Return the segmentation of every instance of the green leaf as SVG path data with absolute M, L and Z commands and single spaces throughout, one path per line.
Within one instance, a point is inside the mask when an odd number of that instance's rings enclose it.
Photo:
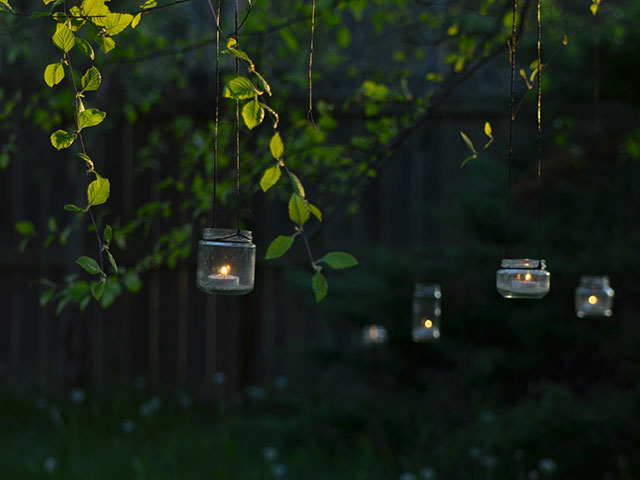
M 4 5 L 10 11 L 12 11 L 12 9 L 8 1 L 9 0 L 0 0 L 0 5 Z
M 314 205 L 308 202 L 307 203 L 307 204 L 311 213 L 312 214 L 316 217 L 318 221 L 322 222 L 322 214 L 320 210 Z
M 289 250 L 292 245 L 294 241 L 295 236 L 285 236 L 281 235 L 274 239 L 271 243 L 268 248 L 265 258 L 266 260 L 277 258 L 281 256 Z
M 592 3 L 591 7 L 590 5 L 590 10 L 593 16 L 596 16 L 598 11 L 599 5 L 598 3 Z
M 355 257 L 345 252 L 332 252 L 327 254 L 318 261 L 323 262 L 335 269 L 343 269 L 352 267 L 357 265 L 358 263 Z
M 118 274 L 118 268 L 115 260 L 113 256 L 110 251 L 106 251 L 108 259 L 116 274 Z
M 230 54 L 249 63 L 253 67 L 253 63 L 245 52 L 234 48 L 229 48 L 231 49 L 226 49 L 221 52 L 223 54 Z
M 284 146 L 281 138 L 279 132 L 276 132 L 273 136 L 271 140 L 269 145 L 271 153 L 274 159 L 279 160 L 284 152 Z
M 464 159 L 460 166 L 461 168 L 465 166 L 468 162 L 478 157 L 478 154 L 474 154 L 469 156 Z
M 103 273 L 100 267 L 96 261 L 92 258 L 85 256 L 81 256 L 76 260 L 76 264 L 77 264 L 87 272 L 90 274 L 94 275 L 98 274 Z
M 469 138 L 464 132 L 460 131 L 460 134 L 462 138 L 467 146 L 473 153 L 477 155 L 477 152 L 473 144 Z
M 254 99 L 246 103 L 242 109 L 242 116 L 244 121 L 246 125 L 250 130 L 260 125 L 264 119 L 265 112 L 258 101 Z
M 80 132 L 83 128 L 95 126 L 99 124 L 103 121 L 106 116 L 106 113 L 95 109 L 86 109 L 78 114 L 78 128 Z
M 289 216 L 292 221 L 300 226 L 302 226 L 306 223 L 309 218 L 310 213 L 309 208 L 305 200 L 299 195 L 294 193 L 291 197 L 288 207 L 289 212 Z
M 54 13 L 54 17 L 57 21 L 61 23 L 65 23 L 70 22 L 70 27 L 73 33 L 74 32 L 78 31 L 86 22 L 83 12 L 78 6 L 72 6 L 69 10 L 69 16 L 65 17 L 55 18 L 57 14 L 63 12 L 58 12 Z M 56 0 L 55 6 L 65 0 Z M 79 38 L 76 38 L 76 43 L 78 43 Z
M 303 186 L 298 177 L 292 172 L 288 171 L 288 174 L 291 181 L 293 185 L 294 191 L 299 195 L 304 198 L 305 196 L 305 191 Z
M 117 35 L 123 31 L 131 23 L 133 19 L 133 15 L 129 14 L 117 13 L 108 13 L 106 16 L 94 19 L 94 23 L 95 23 L 104 27 L 108 34 L 108 35 L 113 36 Z
M 80 7 L 85 16 L 94 17 L 98 17 L 105 16 L 109 13 L 109 9 L 105 4 L 105 0 L 83 0 Z M 98 18 L 90 18 L 95 23 Z
M 62 63 L 58 62 L 59 63 L 50 64 L 45 68 L 44 77 L 45 82 L 49 87 L 53 87 L 55 85 L 59 83 L 64 79 L 65 75 L 64 67 Z
M 106 245 L 110 244 L 112 240 L 112 228 L 111 226 L 107 224 L 103 232 L 103 239 Z
M 81 85 L 82 91 L 95 91 L 100 87 L 101 83 L 101 75 L 98 69 L 95 66 L 91 66 L 81 78 Z
M 55 310 L 55 315 L 58 316 L 64 309 L 71 299 L 68 297 L 61 297 L 59 300 Z
M 22 220 L 15 223 L 14 229 L 22 236 L 35 236 L 35 228 L 34 224 L 30 221 L 26 220 Z
M 320 302 L 327 295 L 328 289 L 328 285 L 323 275 L 319 271 L 313 275 L 312 280 L 312 288 L 317 302 Z
M 93 283 L 91 287 L 91 292 L 93 296 L 96 300 L 100 300 L 104 292 L 105 288 L 105 285 L 106 281 L 103 277 L 100 281 L 96 282 Z
M 492 128 L 489 122 L 487 121 L 484 126 L 484 132 L 487 137 L 492 138 L 493 138 L 492 133 Z
M 142 282 L 138 275 L 134 271 L 130 271 L 125 274 L 124 280 L 124 285 L 130 292 L 135 293 L 139 291 L 142 287 Z
M 89 172 L 93 172 L 94 170 L 94 164 L 90 157 L 87 155 L 83 153 L 77 153 L 77 156 L 84 160 L 86 162 L 87 166 L 87 171 Z
M 30 18 L 34 19 L 39 18 L 44 18 L 49 16 L 50 15 L 49 12 L 37 11 L 39 12 L 33 12 L 30 16 Z M 0 0 L 0 4 L 2 4 L 4 0 Z
M 89 184 L 87 192 L 88 198 L 88 206 L 94 206 L 99 205 L 105 203 L 109 197 L 110 193 L 110 184 L 109 179 L 98 176 L 94 181 Z
M 116 44 L 116 43 L 111 37 L 107 37 L 102 35 L 98 35 L 94 38 L 102 50 L 106 53 L 108 53 L 115 48 Z
M 260 94 L 252 83 L 248 78 L 240 76 L 231 80 L 223 89 L 223 96 L 227 98 L 231 98 L 240 100 L 245 99 L 254 98 L 256 94 Z
M 73 204 L 68 204 L 64 206 L 64 210 L 69 211 L 80 212 L 84 212 L 85 210 Z
M 53 2 L 55 0 L 43 0 L 44 5 L 47 5 Z
M 271 88 L 270 86 L 266 80 L 256 71 L 252 69 L 252 73 L 258 77 L 259 82 L 262 87 L 262 88 L 270 97 L 272 94 Z
M 147 9 L 152 8 L 157 6 L 157 0 L 148 0 L 139 6 L 142 9 Z
M 100 303 L 103 308 L 106 308 L 113 304 L 122 291 L 122 287 L 120 285 L 118 281 L 111 277 L 107 279 L 105 291 Z
M 260 181 L 260 185 L 263 191 L 266 192 L 273 186 L 277 183 L 281 175 L 280 167 L 276 165 L 267 169 L 264 173 Z
M 273 116 L 273 127 L 275 130 L 278 126 L 279 120 L 279 116 L 277 112 L 272 108 L 266 104 L 264 103 L 259 104 L 268 112 Z
M 76 137 L 76 133 L 69 133 L 64 130 L 56 130 L 50 137 L 51 144 L 58 150 L 64 149 L 70 147 L 73 143 Z
M 39 303 L 41 307 L 43 307 L 47 305 L 52 298 L 55 292 L 54 289 L 46 289 L 41 295 L 39 299 Z
M 131 22 L 131 28 L 134 29 L 137 27 L 141 19 L 141 13 L 137 13 L 139 14 L 136 14 Z
M 64 24 L 57 24 L 56 31 L 52 37 L 53 43 L 65 53 L 69 52 L 75 44 L 75 37 L 73 33 L 69 27 Z
M 76 44 L 81 51 L 88 57 L 92 60 L 96 59 L 95 58 L 95 54 L 93 49 L 90 43 L 87 41 L 81 38 L 76 38 Z

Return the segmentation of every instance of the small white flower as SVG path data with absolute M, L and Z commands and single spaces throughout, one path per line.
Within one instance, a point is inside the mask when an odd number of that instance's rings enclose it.
M 274 477 L 278 479 L 284 477 L 286 473 L 287 469 L 284 465 L 278 463 L 271 466 L 271 473 Z
M 263 457 L 265 461 L 272 462 L 278 459 L 278 451 L 275 447 L 271 446 L 268 446 L 263 449 Z
M 495 456 L 491 455 L 484 455 L 481 460 L 484 467 L 488 469 L 494 469 L 497 465 L 498 460 Z
M 557 470 L 557 466 L 556 462 L 552 459 L 547 457 L 540 460 L 537 465 L 539 470 L 544 474 L 552 474 Z
M 136 426 L 134 422 L 130 420 L 126 419 L 121 423 L 121 428 L 123 432 L 124 433 L 128 435 L 134 432 L 136 428 Z
M 486 411 L 482 413 L 480 418 L 483 423 L 491 423 L 495 422 L 496 418 L 496 416 L 493 412 L 489 411 Z
M 45 473 L 49 475 L 53 475 L 56 471 L 57 467 L 57 461 L 55 458 L 51 457 L 46 457 L 43 463 L 43 469 Z
M 139 408 L 139 412 L 141 416 L 146 417 L 150 416 L 153 412 L 154 410 L 152 406 L 148 403 L 142 403 Z
M 216 372 L 212 377 L 212 382 L 217 385 L 222 385 L 226 383 L 226 374 L 223 372 Z
M 74 404 L 78 405 L 83 403 L 86 399 L 86 395 L 85 391 L 81 388 L 74 388 L 70 390 L 69 395 L 70 401 Z
M 400 475 L 399 480 L 416 480 L 416 476 L 413 473 L 405 472 Z
M 424 467 L 420 472 L 419 476 L 421 480 L 435 480 L 436 476 L 436 474 L 434 469 L 429 467 Z
M 289 378 L 284 375 L 278 375 L 274 380 L 274 386 L 279 389 L 286 389 L 289 385 Z
M 261 400 L 265 398 L 266 396 L 265 390 L 261 388 L 256 386 L 251 385 L 246 388 L 246 393 L 248 397 L 254 400 Z
M 153 411 L 156 411 L 160 409 L 162 403 L 160 399 L 156 396 L 154 396 L 149 400 L 149 404 Z
M 471 446 L 468 450 L 468 456 L 473 459 L 477 459 L 482 455 L 482 451 L 479 447 L 475 446 Z
M 528 475 L 527 475 L 529 480 L 539 480 L 541 477 L 541 473 L 534 469 L 528 471 Z

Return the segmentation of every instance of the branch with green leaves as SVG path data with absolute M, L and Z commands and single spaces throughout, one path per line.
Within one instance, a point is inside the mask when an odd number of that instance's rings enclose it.
M 274 164 L 265 170 L 260 181 L 260 186 L 265 193 L 277 184 L 284 170 L 293 189 L 288 204 L 288 215 L 294 226 L 294 233 L 290 235 L 281 235 L 272 241 L 268 248 L 266 255 L 267 260 L 281 257 L 291 248 L 296 237 L 302 237 L 313 273 L 311 284 L 316 300 L 321 301 L 328 293 L 328 283 L 323 273 L 324 265 L 336 269 L 342 269 L 355 266 L 359 262 L 351 255 L 344 252 L 331 252 L 316 261 L 314 257 L 304 227 L 312 215 L 318 222 L 322 222 L 322 212 L 306 198 L 306 191 L 298 176 L 290 170 L 285 159 L 285 146 L 278 130 L 279 114 L 267 104 L 264 95 L 272 96 L 272 90 L 265 78 L 257 71 L 253 62 L 245 52 L 237 48 L 236 40 L 228 38 L 227 47 L 222 53 L 231 55 L 241 60 L 247 68 L 247 72 L 251 77 L 239 76 L 233 79 L 224 87 L 223 96 L 236 101 L 245 101 L 241 111 L 244 123 L 250 131 L 263 123 L 267 111 L 271 117 L 274 132 L 269 144 L 269 148 Z
M 118 275 L 118 267 L 110 249 L 113 234 L 111 226 L 106 225 L 101 237 L 91 208 L 107 203 L 110 194 L 111 182 L 96 171 L 94 162 L 88 154 L 83 137 L 84 130 L 102 123 L 107 114 L 96 108 L 86 108 L 85 103 L 87 93 L 98 91 L 103 80 L 100 71 L 92 62 L 96 59 L 92 41 L 105 53 L 111 52 L 116 44 L 113 38 L 130 26 L 134 28 L 139 23 L 141 13 L 135 16 L 129 14 L 111 12 L 104 0 L 84 0 L 79 4 L 67 9 L 66 3 L 61 0 L 43 0 L 45 5 L 51 4 L 50 11 L 44 13 L 55 21 L 55 31 L 52 37 L 52 42 L 62 53 L 60 60 L 46 66 L 44 73 L 44 81 L 52 89 L 68 76 L 74 93 L 74 113 L 75 125 L 71 130 L 58 129 L 49 136 L 52 146 L 58 150 L 68 149 L 77 141 L 81 151 L 76 154 L 85 163 L 87 176 L 93 177 L 87 187 L 85 205 L 66 204 L 64 210 L 81 213 L 88 213 L 95 233 L 98 250 L 97 260 L 84 256 L 79 257 L 76 263 L 91 275 L 99 275 L 98 279 L 92 282 L 89 289 L 95 299 L 100 300 L 105 290 L 107 279 L 103 259 L 105 255 L 113 269 L 114 274 Z M 81 77 L 78 85 L 72 63 L 70 53 L 74 47 L 90 59 L 92 63 Z M 156 1 L 147 1 L 141 8 L 151 8 L 156 5 Z

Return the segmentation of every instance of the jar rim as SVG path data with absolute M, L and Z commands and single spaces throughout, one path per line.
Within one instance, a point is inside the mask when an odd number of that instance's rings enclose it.
M 546 270 L 546 263 L 545 259 L 516 258 L 517 259 L 502 259 L 501 264 L 502 268 L 529 269 L 535 269 Z
M 581 275 L 580 280 L 581 283 L 596 284 L 609 284 L 609 277 L 606 275 Z
M 414 295 L 433 295 L 440 292 L 441 288 L 440 284 L 416 283 L 414 285 Z
M 246 230 L 222 228 L 215 228 L 209 227 L 203 229 L 202 238 L 205 240 L 225 242 L 236 243 L 252 243 L 252 233 L 250 230 Z

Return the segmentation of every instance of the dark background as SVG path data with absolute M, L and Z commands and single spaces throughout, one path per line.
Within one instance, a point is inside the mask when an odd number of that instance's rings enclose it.
M 96 59 L 104 81 L 90 102 L 109 113 L 106 122 L 85 134 L 97 169 L 113 183 L 109 203 L 96 209 L 100 226 L 109 223 L 121 237 L 112 250 L 125 273 L 108 288 L 113 301 L 78 306 L 75 299 L 55 313 L 62 296 L 43 297 L 53 282 L 63 289 L 67 275 L 84 275 L 73 262 L 80 255 L 94 255 L 95 242 L 84 218 L 63 210 L 65 203 L 81 203 L 87 183 L 74 149 L 55 151 L 48 142 L 50 132 L 71 121 L 71 94 L 66 83 L 51 90 L 42 83 L 43 67 L 56 59 L 51 20 L 0 15 L 0 201 L 3 207 L 0 219 L 0 470 L 2 478 L 334 478 L 581 478 L 630 479 L 640 477 L 640 346 L 638 261 L 640 144 L 637 47 L 640 7 L 633 2 L 605 2 L 594 19 L 586 2 L 545 2 L 543 104 L 542 252 L 551 273 L 551 292 L 541 301 L 504 300 L 495 292 L 495 273 L 506 247 L 508 60 L 506 50 L 490 60 L 476 54 L 461 73 L 446 62 L 463 34 L 483 39 L 484 20 L 508 15 L 509 5 L 444 2 L 318 2 L 314 82 L 318 134 L 305 121 L 310 6 L 303 2 L 255 2 L 241 43 L 274 88 L 273 105 L 282 115 L 281 131 L 291 163 L 326 219 L 319 231 L 311 223 L 313 255 L 342 249 L 358 257 L 358 268 L 326 272 L 330 294 L 317 305 L 310 288 L 311 272 L 301 241 L 282 260 L 264 261 L 265 250 L 276 235 L 293 233 L 286 209 L 288 187 L 280 185 L 267 195 L 259 191 L 258 179 L 268 162 L 268 127 L 242 132 L 243 226 L 252 230 L 258 253 L 255 291 L 244 297 L 205 296 L 195 288 L 195 250 L 201 229 L 207 222 L 215 93 L 213 29 L 206 3 L 195 1 L 146 14 L 137 30 L 119 35 L 117 49 Z M 534 90 L 527 93 L 515 125 L 511 220 L 514 256 L 533 257 L 537 253 Z M 424 281 L 442 285 L 442 338 L 426 346 L 410 342 L 412 284 Z M 583 274 L 607 274 L 616 293 L 612 318 L 576 318 L 572 294 Z M 231 102 L 222 99 L 220 207 L 223 223 L 234 219 Z M 516 68 L 528 71 L 535 54 L 533 4 L 528 1 Z M 387 326 L 388 345 L 372 350 L 359 345 L 359 329 L 370 322 Z M 388 86 L 393 95 L 383 105 L 367 99 L 359 87 L 368 79 Z M 427 116 L 392 149 L 388 142 L 426 108 Z M 470 135 L 481 155 L 460 168 L 468 153 L 458 131 Z M 15 223 L 26 220 L 34 224 L 35 235 L 20 235 Z M 485 150 L 484 122 L 492 123 L 495 143 Z M 443 85 L 425 80 L 427 72 L 443 72 Z M 39 9 L 37 1 L 13 6 L 21 13 Z M 527 92 L 523 79 L 517 79 L 517 101 Z M 465 79 L 445 100 L 440 92 Z M 452 24 L 460 24 L 460 35 L 446 35 Z M 233 72 L 226 58 L 225 79 Z

